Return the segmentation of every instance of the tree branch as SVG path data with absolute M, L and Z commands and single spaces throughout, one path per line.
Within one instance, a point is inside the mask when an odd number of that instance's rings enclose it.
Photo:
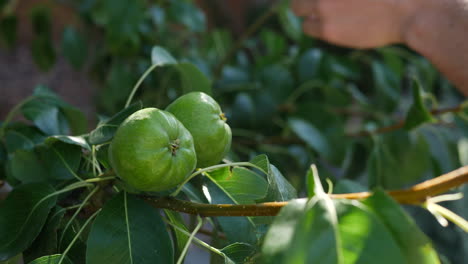
M 272 202 L 256 204 L 237 205 L 227 204 L 205 204 L 186 201 L 170 197 L 157 198 L 149 196 L 140 196 L 152 206 L 156 208 L 162 208 L 189 214 L 198 215 L 206 217 L 213 216 L 275 216 L 289 202 Z M 437 195 L 468 182 L 468 166 L 464 166 L 456 170 L 413 186 L 407 189 L 389 191 L 388 194 L 398 202 L 402 204 L 407 204 L 416 205 L 421 204 L 429 197 Z M 362 192 L 358 193 L 336 194 L 329 194 L 332 199 L 365 199 L 373 194 L 370 192 Z

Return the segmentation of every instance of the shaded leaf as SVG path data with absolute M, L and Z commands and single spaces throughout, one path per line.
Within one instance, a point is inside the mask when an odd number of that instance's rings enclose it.
M 398 177 L 399 166 L 394 157 L 392 156 L 387 147 L 381 140 L 377 139 L 376 141 L 368 162 L 368 180 L 369 188 L 373 188 L 378 186 L 385 188 L 391 188 L 395 182 L 395 178 Z
M 283 5 L 281 9 L 280 10 L 279 15 L 280 21 L 284 31 L 287 33 L 290 38 L 296 41 L 299 41 L 302 35 L 302 28 L 300 19 L 292 12 L 288 5 Z
M 255 249 L 252 245 L 244 243 L 235 243 L 227 246 L 220 250 L 229 258 L 229 259 L 235 263 L 237 263 L 241 264 L 246 263 L 247 258 L 251 256 L 255 253 Z
M 172 242 L 167 232 L 166 227 L 158 211 L 153 208 L 143 201 L 131 195 L 122 192 L 106 203 L 100 213 L 94 221 L 90 231 L 87 243 L 86 263 L 90 264 L 97 263 L 139 263 L 143 264 L 148 263 L 173 263 L 174 257 Z
M 206 77 L 196 66 L 190 63 L 183 62 L 176 65 L 176 69 L 180 72 L 182 80 L 183 92 L 187 93 L 195 91 L 203 92 L 208 94 L 212 94 L 211 89 L 211 84 L 212 86 L 211 80 Z
M 28 262 L 38 258 L 45 255 L 49 255 L 54 254 L 58 252 L 58 248 L 57 231 L 64 215 L 65 214 L 65 210 L 57 206 L 52 209 L 43 228 L 33 243 L 23 254 L 23 258 L 24 262 Z
M 52 104 L 45 103 L 41 100 L 33 100 L 23 106 L 22 109 L 23 114 L 26 118 L 34 123 L 40 130 L 46 134 L 50 135 L 69 134 L 69 128 L 64 115 L 60 111 L 58 107 Z
M 129 116 L 138 110 L 142 109 L 142 104 L 140 101 L 129 106 L 116 114 L 107 120 L 98 124 L 97 128 L 90 132 L 88 140 L 91 145 L 95 145 L 102 144 L 108 142 L 113 138 L 114 134 L 121 123 Z
M 268 191 L 265 201 L 288 201 L 297 198 L 297 191 L 287 180 L 275 166 L 270 165 L 270 172 L 267 177 L 268 177 Z
M 424 104 L 423 91 L 421 86 L 418 80 L 413 80 L 413 103 L 407 114 L 404 127 L 407 131 L 415 128 L 419 126 L 424 123 L 431 122 L 435 121 L 431 114 Z
M 204 13 L 193 3 L 189 1 L 173 1 L 168 11 L 172 20 L 181 24 L 188 28 L 192 32 L 201 32 L 205 30 L 205 23 L 206 25 Z
M 50 185 L 43 183 L 34 183 L 21 185 L 15 188 L 0 205 L 0 261 L 6 260 L 22 252 L 30 246 L 40 232 L 47 218 L 49 212 L 56 202 L 55 196 L 44 199 L 48 195 L 55 191 Z
M 189 238 L 186 234 L 175 228 L 172 228 L 173 235 L 172 236 L 175 243 L 174 244 L 175 252 L 174 256 L 180 256 L 181 253 L 187 243 Z M 188 233 L 190 233 L 186 226 L 180 213 L 169 210 L 164 210 L 164 212 L 171 223 L 186 231 Z
M 316 150 L 319 154 L 325 155 L 329 152 L 329 148 L 328 143 L 326 139 L 319 130 L 315 128 L 312 124 L 309 123 L 304 120 L 296 118 L 289 118 L 288 123 L 291 128 L 301 139 L 305 141 L 307 145 Z
M 153 66 L 172 66 L 180 73 L 182 84 L 183 93 L 188 93 L 193 91 L 197 91 L 204 92 L 211 95 L 211 82 L 194 64 L 186 62 L 179 62 L 175 59 L 172 56 L 168 51 L 163 48 L 159 46 L 154 46 L 152 50 L 152 62 Z
M 17 150 L 9 161 L 8 164 L 8 169 L 12 177 L 24 183 L 46 181 L 48 177 L 48 173 L 43 166 L 35 151 L 33 150 Z M 28 166 L 24 166 L 25 163 Z
M 87 54 L 87 48 L 86 41 L 83 35 L 78 32 L 75 28 L 69 26 L 64 29 L 63 33 L 62 44 L 62 51 L 65 56 L 75 69 L 81 69 L 85 62 Z
M 247 217 L 217 217 L 215 218 L 219 223 L 227 238 L 231 243 L 242 242 L 250 244 L 255 244 L 256 240 L 256 233 L 255 226 L 252 220 Z M 236 204 L 222 189 L 220 189 L 217 185 L 211 181 L 206 181 L 203 187 L 203 190 L 206 197 L 210 204 Z M 243 232 L 239 232 L 240 229 Z

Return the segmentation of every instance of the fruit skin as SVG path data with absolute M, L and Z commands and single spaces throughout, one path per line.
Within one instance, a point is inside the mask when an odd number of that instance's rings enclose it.
M 221 161 L 230 149 L 232 138 L 232 132 L 224 116 L 218 103 L 213 98 L 206 94 L 201 92 L 191 92 L 180 97 L 167 107 L 166 110 L 178 118 L 190 132 L 194 138 L 195 148 L 197 155 L 197 167 L 206 167 L 217 164 Z
M 195 168 L 196 164 L 196 154 L 192 137 L 188 130 L 172 114 L 165 111 L 154 108 L 145 108 L 134 113 L 127 118 L 120 126 L 116 132 L 110 146 L 109 152 L 109 156 L 111 164 L 118 176 L 130 187 L 140 191 L 150 191 L 157 192 L 167 190 L 176 186 L 184 181 Z

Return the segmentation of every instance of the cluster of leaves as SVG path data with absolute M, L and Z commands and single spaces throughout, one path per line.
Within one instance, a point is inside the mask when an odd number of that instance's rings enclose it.
M 86 25 L 78 30 L 70 26 L 63 34 L 62 52 L 77 69 L 84 66 L 88 42 L 96 42 L 91 71 L 103 88 L 100 104 L 106 114 L 119 112 L 131 92 L 144 102 L 131 105 L 112 117 L 101 120 L 96 129 L 85 135 L 87 121 L 78 110 L 63 102 L 42 86 L 12 112 L 21 111 L 30 125 L 6 121 L 0 131 L 0 176 L 16 188 L 1 206 L 0 221 L 0 259 L 7 259 L 21 253 L 27 262 L 44 255 L 63 254 L 51 258 L 58 262 L 98 263 L 132 259 L 136 263 L 163 258 L 170 262 L 180 256 L 194 226 L 185 225 L 180 214 L 165 210 L 163 217 L 136 196 L 121 193 L 100 181 L 109 169 L 106 148 L 120 122 L 143 105 L 163 108 L 180 94 L 195 90 L 212 94 L 223 106 L 234 134 L 233 148 L 228 158 L 231 162 L 250 160 L 254 169 L 226 167 L 208 172 L 183 187 L 181 197 L 195 202 L 241 204 L 271 201 L 285 201 L 297 198 L 297 193 L 312 196 L 315 181 L 304 175 L 311 163 L 317 163 L 322 180 L 330 178 L 336 192 L 360 191 L 376 187 L 398 188 L 433 177 L 468 164 L 468 114 L 461 95 L 424 59 L 402 47 L 397 46 L 368 51 L 357 51 L 334 47 L 302 35 L 299 19 L 284 4 L 273 6 L 275 15 L 254 35 L 244 41 L 240 50 L 231 31 L 220 28 L 207 30 L 203 13 L 190 1 L 181 0 L 159 1 L 82 1 L 72 2 Z M 361 202 L 329 201 L 321 197 L 293 202 L 277 217 L 213 217 L 206 220 L 214 229 L 212 247 L 194 237 L 195 242 L 229 262 L 243 262 L 260 258 L 279 262 L 294 251 L 298 264 L 313 260 L 319 254 L 330 256 L 330 263 L 382 260 L 381 248 L 392 248 L 391 262 L 437 263 L 433 250 L 424 236 L 401 209 L 382 193 Z M 425 213 L 413 208 L 409 208 L 419 225 L 433 240 L 440 254 L 448 256 L 452 262 L 461 262 L 468 256 L 466 235 L 453 227 L 442 229 Z M 31 13 L 36 38 L 32 50 L 38 65 L 46 70 L 53 65 L 55 53 L 50 37 L 50 11 L 41 5 Z M 14 45 L 15 16 L 1 16 L 0 31 L 5 42 Z M 468 212 L 463 203 L 454 203 L 451 207 L 467 219 Z M 430 110 L 458 106 L 462 106 L 442 115 Z M 83 36 L 93 36 L 96 29 L 105 33 L 91 40 Z M 180 59 L 176 60 L 165 50 L 154 45 L 167 47 Z M 148 239 L 148 233 L 167 239 Z M 222 232 L 226 238 L 220 239 L 216 232 Z M 0 8 L 9 1 L 0 1 Z M 171 227 L 169 236 L 165 224 Z M 218 63 L 229 57 L 225 64 Z
M 393 252 L 387 260 L 393 263 L 398 262 L 439 263 L 439 258 L 430 241 L 399 206 L 382 192 L 376 192 L 372 197 L 360 202 L 341 200 L 332 201 L 323 191 L 318 174 L 311 171 L 307 177 L 310 200 L 297 198 L 297 191 L 270 161 L 266 155 L 259 155 L 246 162 L 235 162 L 217 165 L 193 173 L 198 176 L 182 186 L 178 198 L 205 204 L 253 204 L 263 202 L 291 201 L 277 217 L 211 217 L 203 219 L 213 228 L 213 246 L 192 236 L 203 224 L 202 219 L 192 231 L 180 213 L 152 208 L 143 198 L 168 194 L 148 193 L 143 197 L 123 191 L 117 178 L 110 176 L 112 170 L 107 161 L 107 147 L 120 123 L 129 115 L 142 108 L 141 102 L 130 105 L 115 115 L 102 121 L 91 132 L 83 134 L 84 117 L 79 111 L 62 101 L 47 88 L 39 85 L 31 97 L 27 98 L 13 110 L 2 125 L 0 130 L 3 140 L 2 174 L 14 189 L 0 207 L 0 260 L 10 260 L 19 256 L 29 263 L 128 263 L 152 263 L 156 261 L 167 263 L 183 260 L 188 244 L 193 241 L 212 252 L 224 263 L 241 263 L 261 261 L 268 263 L 289 263 L 292 255 L 298 263 L 320 261 L 330 263 L 345 263 L 366 262 L 381 259 L 384 250 Z M 155 46 L 152 55 L 153 67 L 178 67 L 191 64 L 180 64 L 164 49 Z M 179 73 L 197 84 L 207 79 L 199 70 L 183 71 Z M 339 181 L 334 192 L 357 191 L 356 183 Z M 19 112 L 32 124 L 11 123 L 11 118 Z M 210 86 L 192 86 L 183 88 L 187 92 L 199 88 L 211 94 Z M 66 136 L 73 131 L 78 136 Z M 217 236 L 220 231 L 224 237 Z

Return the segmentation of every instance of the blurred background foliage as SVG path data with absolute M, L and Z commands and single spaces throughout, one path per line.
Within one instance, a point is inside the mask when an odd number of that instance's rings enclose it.
M 85 70 L 95 83 L 97 112 L 102 119 L 122 109 L 129 94 L 138 79 L 151 65 L 151 52 L 154 45 L 164 47 L 179 61 L 193 64 L 212 81 L 213 97 L 220 102 L 233 130 L 233 146 L 228 158 L 232 160 L 247 160 L 264 152 L 301 193 L 305 192 L 305 173 L 312 162 L 318 165 L 322 179 L 329 178 L 336 184 L 349 181 L 371 188 L 378 186 L 389 189 L 402 188 L 468 164 L 468 109 L 462 107 L 464 97 L 425 59 L 403 46 L 391 46 L 373 50 L 355 50 L 338 47 L 307 37 L 301 32 L 300 19 L 293 15 L 286 1 L 260 3 L 245 11 L 243 18 L 246 28 L 233 27 L 222 1 L 154 0 L 82 0 L 41 1 L 28 10 L 33 32 L 30 50 L 37 67 L 46 72 L 53 68 L 58 57 L 65 57 L 76 70 Z M 461 263 L 468 258 L 468 237 L 455 227 L 442 228 L 423 210 L 408 208 L 424 231 L 433 239 L 438 249 L 446 258 L 446 263 Z M 160 67 L 146 78 L 136 96 L 146 106 L 164 108 L 184 91 L 179 88 L 186 81 L 175 67 Z M 1 49 L 15 50 L 18 21 L 15 10 L 16 0 L 0 0 L 0 29 Z M 57 4 L 71 9 L 76 19 L 64 28 L 58 42 L 53 37 L 54 16 L 51 11 Z M 24 127 L 18 128 L 18 133 L 8 135 L 34 138 L 47 132 L 47 123 L 41 131 L 32 131 Z M 464 217 L 468 217 L 466 201 L 445 205 Z M 82 133 L 83 129 L 65 125 L 62 131 L 50 131 L 50 135 L 60 133 Z M 22 146 L 0 147 L 0 156 L 4 157 Z M 66 115 L 78 110 L 62 105 L 57 105 L 57 112 Z M 30 158 L 24 150 L 23 161 Z M 84 116 L 77 116 L 83 126 Z M 460 190 L 468 195 L 466 186 Z

